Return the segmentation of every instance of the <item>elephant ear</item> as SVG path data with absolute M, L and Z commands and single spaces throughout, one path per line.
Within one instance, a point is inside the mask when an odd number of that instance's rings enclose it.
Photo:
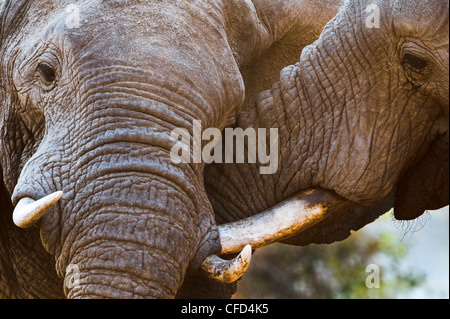
M 6 98 L 6 84 L 4 72 L 5 72 L 4 63 L 5 65 L 4 56 L 9 37 L 14 37 L 22 22 L 26 12 L 32 1 L 26 0 L 0 0 L 0 133 L 0 158 L 3 158 L 3 148 L 1 144 L 5 142 L 1 139 L 4 138 L 3 129 L 6 124 L 5 121 L 5 113 L 9 107 L 10 99 Z M 3 173 L 3 169 L 0 162 L 0 217 L 10 213 L 10 197 L 4 182 Z
M 3 178 L 3 171 L 0 163 L 0 216 L 3 216 L 4 212 L 4 207 L 6 189 L 4 185 Z M 3 25 L 5 8 L 7 0 L 0 0 L 0 51 L 2 48 L 3 38 L 2 34 L 4 33 L 4 29 Z M 0 96 L 0 114 L 3 114 L 4 106 L 4 91 L 3 93 L 4 88 L 2 78 L 2 74 L 3 66 L 0 64 L 0 83 L 1 87 Z M 0 127 L 2 126 L 1 119 L 0 121 Z M 2 142 L 0 135 L 0 143 Z M 0 154 L 0 158 L 3 156 Z M 1 50 L 0 55 L 1 57 Z M 1 147 L 0 150 L 1 153 Z
M 240 58 L 240 67 L 243 75 L 246 91 L 246 100 L 242 109 L 248 109 L 254 106 L 257 96 L 262 92 L 271 88 L 273 84 L 279 81 L 280 72 L 284 67 L 294 64 L 299 61 L 300 55 L 303 48 L 318 39 L 324 27 L 337 13 L 344 0 L 282 0 L 278 1 L 268 0 L 252 0 L 258 21 L 259 39 L 254 43 L 248 43 L 249 37 L 242 32 L 235 43 L 244 43 L 239 47 L 240 51 L 236 53 Z M 250 46 L 258 47 L 260 52 L 253 52 L 252 56 L 246 58 L 244 49 Z
M 9 213 L 5 210 L 8 208 L 6 204 L 9 199 L 7 195 L 8 194 L 4 185 L 3 178 L 3 169 L 0 163 L 0 249 L 1 251 L 3 246 L 2 239 L 2 229 L 1 225 L 5 215 Z M 3 25 L 3 20 L 6 2 L 6 0 L 0 0 L 0 51 L 2 48 L 2 40 L 3 36 L 2 35 L 4 30 Z M 0 114 L 3 114 L 4 107 L 4 91 L 3 93 L 4 88 L 1 77 L 2 77 L 2 71 L 3 67 L 0 63 Z M 0 158 L 2 158 L 2 149 L 0 146 Z M 2 125 L 0 117 L 0 128 Z M 0 135 L 0 143 L 2 143 L 1 137 Z M 1 50 L 0 55 L 1 57 Z
M 0 0 L 0 17 L 4 16 L 3 15 L 4 8 L 5 6 L 6 0 Z
M 9 37 L 14 35 L 14 31 L 17 31 L 24 17 L 28 7 L 30 6 L 33 1 L 29 0 L 0 0 L 0 49 L 3 44 Z
M 12 216 L 12 206 L 10 197 L 8 192 L 3 181 L 2 171 L 0 165 L 0 224 L 1 224 L 1 220 L 3 220 L 5 216 Z M 1 226 L 0 227 L 0 232 L 1 230 Z
M 7 218 L 12 215 L 10 198 L 8 193 L 4 184 L 2 167 L 0 162 L 0 297 L 3 298 L 7 297 L 6 288 L 9 284 L 8 280 L 4 274 L 8 272 L 9 263 L 8 260 L 8 245 L 5 233 L 6 233 Z M 3 69 L 2 60 L 3 40 L 5 31 L 4 24 L 4 18 L 5 8 L 8 1 L 4 0 L 0 0 L 0 117 L 0 129 L 3 125 L 2 120 L 5 106 L 4 103 L 4 88 L 2 78 Z M 4 157 L 1 155 L 2 147 L 0 147 L 0 158 Z M 0 143 L 2 143 L 2 135 L 0 135 Z

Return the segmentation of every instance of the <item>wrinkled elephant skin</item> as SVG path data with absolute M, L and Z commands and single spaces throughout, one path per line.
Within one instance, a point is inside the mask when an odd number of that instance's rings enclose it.
M 174 163 L 169 152 L 175 143 L 170 133 L 176 128 L 192 132 L 192 121 L 200 121 L 204 127 L 224 128 L 243 105 L 253 105 L 257 95 L 275 80 L 281 68 L 296 61 L 302 48 L 316 39 L 323 27 L 337 12 L 341 1 L 282 1 L 276 4 L 268 0 L 171 1 L 75 1 L 1 0 L 0 5 L 0 76 L 2 85 L 0 95 L 0 122 L 1 222 L 0 293 L 7 298 L 67 297 L 72 298 L 116 298 L 229 297 L 236 287 L 207 279 L 199 269 L 206 258 L 222 251 L 215 217 L 203 183 L 204 163 Z
M 353 230 L 358 230 L 392 208 L 397 219 L 414 219 L 428 209 L 436 209 L 449 204 L 448 145 L 449 117 L 449 66 L 448 1 L 348 1 L 342 6 L 338 15 L 327 24 L 318 40 L 303 49 L 299 63 L 284 68 L 276 84 L 258 96 L 256 105 L 245 108 L 237 117 L 236 125 L 242 129 L 271 127 L 279 129 L 279 170 L 273 175 L 259 175 L 258 170 L 262 164 L 210 164 L 205 169 L 205 183 L 218 223 L 227 223 L 249 217 L 293 196 L 300 190 L 315 188 L 325 189 L 335 193 L 336 198 L 329 201 L 340 203 L 340 197 L 349 201 L 346 205 L 330 205 L 333 213 L 318 223 L 286 241 L 291 244 L 329 243 L 347 238 Z
M 0 296 L 7 298 L 230 298 L 237 286 L 234 282 L 251 260 L 250 248 L 245 242 L 236 244 L 235 258 L 224 258 L 226 232 L 236 226 L 247 232 L 263 228 L 263 237 L 253 236 L 256 247 L 277 240 L 292 244 L 327 243 L 346 238 L 352 230 L 359 229 L 393 207 L 397 218 L 412 219 L 426 210 L 448 205 L 448 1 L 368 1 L 310 0 L 124 1 L 0 0 Z M 268 129 L 277 129 L 277 170 L 260 175 L 261 163 L 207 163 L 196 158 L 196 148 L 187 151 L 187 161 L 173 161 L 174 130 L 194 137 L 197 129 L 193 123 L 222 132 L 231 127 L 267 129 L 267 140 L 272 140 Z M 293 197 L 303 206 L 300 226 L 281 221 L 274 237 L 267 239 L 263 222 L 281 215 Z

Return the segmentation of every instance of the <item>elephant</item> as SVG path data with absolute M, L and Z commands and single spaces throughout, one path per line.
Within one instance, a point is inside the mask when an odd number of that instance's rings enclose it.
M 325 202 L 334 202 L 324 219 L 296 234 L 278 239 L 285 243 L 296 245 L 331 243 L 340 241 L 394 207 L 394 217 L 399 220 L 413 220 L 427 211 L 440 208 L 449 204 L 449 159 L 448 30 L 448 1 L 346 1 L 336 16 L 327 24 L 318 40 L 303 49 L 299 62 L 282 69 L 278 82 L 258 96 L 255 104 L 244 109 L 238 114 L 234 125 L 243 129 L 252 128 L 276 127 L 280 130 L 279 160 L 281 167 L 275 174 L 263 175 L 258 173 L 261 163 L 244 165 L 235 163 L 207 165 L 205 169 L 205 184 L 219 224 L 231 223 L 248 218 L 296 195 L 300 190 L 321 189 L 329 192 L 320 196 L 330 196 Z M 380 21 L 373 20 L 376 14 Z
M 276 241 L 299 245 L 340 241 L 393 207 L 398 219 L 412 219 L 426 210 L 448 205 L 448 1 L 432 0 L 426 2 L 349 0 L 342 5 L 342 1 L 249 0 L 183 1 L 77 1 L 75 5 L 67 1 L 5 0 L 0 3 L 0 79 L 1 83 L 0 120 L 0 291 L 3 298 L 226 298 L 234 294 L 237 278 L 250 260 L 251 249 Z M 260 174 L 261 163 L 215 163 L 174 161 L 171 155 L 176 128 L 195 135 L 194 122 L 221 131 L 230 128 L 278 128 L 278 168 L 273 174 Z M 247 237 L 257 227 L 269 234 Z M 375 8 L 374 21 L 368 21 L 368 8 Z
M 192 120 L 199 120 L 205 126 L 223 129 L 244 105 L 252 105 L 263 88 L 276 80 L 282 67 L 294 63 L 303 48 L 318 38 L 324 26 L 336 13 L 341 4 L 339 0 L 308 1 L 230 0 L 205 1 L 201 0 L 142 1 L 134 0 L 105 1 L 25 0 L 1 0 L 0 5 L 1 98 L 0 145 L 0 214 L 1 222 L 0 293 L 3 298 L 175 298 L 230 297 L 234 286 L 208 278 L 200 268 L 207 260 L 221 252 L 218 228 L 203 180 L 205 163 L 174 163 L 169 156 L 174 141 L 170 133 L 175 127 L 192 131 Z M 219 258 L 216 267 L 233 268 L 235 264 Z

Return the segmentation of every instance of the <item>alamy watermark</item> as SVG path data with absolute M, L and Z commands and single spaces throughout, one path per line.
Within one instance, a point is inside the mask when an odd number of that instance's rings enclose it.
M 75 4 L 70 4 L 66 6 L 65 11 L 66 15 L 65 24 L 68 29 L 80 28 L 80 11 L 79 7 Z
M 69 264 L 66 268 L 66 272 L 64 284 L 69 289 L 71 289 L 80 285 L 80 270 L 77 264 Z
M 380 288 L 380 278 L 381 274 L 379 266 L 375 264 L 370 264 L 366 266 L 366 273 L 370 273 L 369 274 L 366 278 L 366 282 L 365 283 L 367 288 L 371 289 L 376 288 Z
M 366 17 L 365 24 L 367 28 L 380 28 L 380 9 L 378 5 L 374 4 L 371 4 L 366 7 L 365 12 L 370 14 Z
M 260 128 L 256 129 L 251 127 L 244 130 L 241 128 L 225 128 L 224 133 L 225 137 L 222 136 L 222 131 L 216 128 L 208 128 L 202 130 L 201 121 L 194 120 L 192 137 L 187 129 L 183 128 L 176 128 L 171 133 L 171 137 L 175 142 L 171 150 L 170 155 L 172 162 L 177 163 L 250 163 L 260 163 L 259 170 L 260 174 L 274 174 L 278 168 L 278 128 L 270 128 L 269 132 L 264 128 Z M 202 146 L 203 142 L 208 142 Z

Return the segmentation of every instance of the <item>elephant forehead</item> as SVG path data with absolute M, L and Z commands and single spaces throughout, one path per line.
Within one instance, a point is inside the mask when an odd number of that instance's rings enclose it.
M 449 2 L 445 0 L 436 0 L 416 1 L 398 0 L 393 3 L 392 14 L 392 21 L 397 33 L 404 36 L 414 36 L 426 41 L 432 42 L 435 46 L 441 46 L 446 44 L 448 49 L 449 7 Z
M 53 20 L 53 23 L 58 31 L 88 41 L 93 37 L 98 36 L 107 38 L 112 33 L 120 32 L 124 40 L 138 36 L 142 38 L 151 36 L 156 33 L 170 34 L 192 20 L 188 11 L 168 5 L 160 5 L 142 1 L 140 5 L 124 5 L 120 8 L 116 8 L 116 1 L 98 3 L 97 1 L 80 4 L 70 4 L 66 6 L 62 6 L 54 10 L 53 16 L 48 17 L 49 21 Z M 184 32 L 190 31 L 185 29 Z
M 222 57 L 226 55 L 224 41 L 224 32 L 211 16 L 214 8 L 206 14 L 199 5 L 180 1 L 169 2 L 159 1 L 79 1 L 75 3 L 71 3 L 64 1 L 46 1 L 42 5 L 35 0 L 28 16 L 32 17 L 26 32 L 32 34 L 33 41 L 27 41 L 20 46 L 29 46 L 31 51 L 43 41 L 55 43 L 66 55 L 77 56 L 85 56 L 87 51 L 93 59 L 104 62 L 111 61 L 116 64 L 124 62 L 143 67 L 142 61 L 158 60 L 163 59 L 185 66 L 192 66 L 196 64 L 192 62 L 202 60 L 199 55 L 210 52 Z M 195 41 L 201 36 L 204 41 Z M 207 46 L 213 43 L 217 45 Z

